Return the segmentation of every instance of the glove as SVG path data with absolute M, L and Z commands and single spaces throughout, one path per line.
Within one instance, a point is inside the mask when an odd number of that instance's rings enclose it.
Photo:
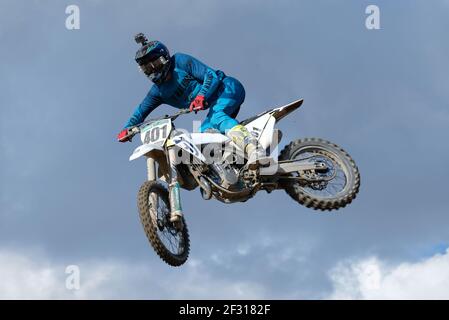
M 204 110 L 204 108 L 206 105 L 205 97 L 202 95 L 198 95 L 191 103 L 189 108 L 191 112 L 193 111 L 197 112 L 196 111 Z
M 131 136 L 128 135 L 129 133 L 128 129 L 126 128 L 121 131 L 120 132 L 117 136 L 117 140 L 120 142 L 124 142 L 131 141 Z

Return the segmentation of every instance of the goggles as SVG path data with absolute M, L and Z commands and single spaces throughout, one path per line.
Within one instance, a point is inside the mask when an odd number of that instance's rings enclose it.
M 151 78 L 152 77 L 154 78 L 155 76 L 163 71 L 164 67 L 168 62 L 169 61 L 162 56 L 154 60 L 141 65 L 139 65 L 140 70 L 146 75 Z

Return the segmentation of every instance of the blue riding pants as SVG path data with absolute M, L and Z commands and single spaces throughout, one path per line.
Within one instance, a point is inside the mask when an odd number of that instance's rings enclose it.
M 222 80 L 222 84 L 217 93 L 217 97 L 212 101 L 210 103 L 209 111 L 200 128 L 200 131 L 203 132 L 208 129 L 213 128 L 218 130 L 222 133 L 224 133 L 239 123 L 235 118 L 236 117 L 245 98 L 245 91 L 243 86 L 237 79 L 230 77 L 226 77 Z

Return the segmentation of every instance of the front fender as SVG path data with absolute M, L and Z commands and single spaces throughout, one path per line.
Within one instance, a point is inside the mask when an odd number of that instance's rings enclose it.
M 153 150 L 159 150 L 164 151 L 163 147 L 161 145 L 157 144 L 144 144 L 142 145 L 141 145 L 135 149 L 129 159 L 129 161 L 132 161 L 144 155 Z

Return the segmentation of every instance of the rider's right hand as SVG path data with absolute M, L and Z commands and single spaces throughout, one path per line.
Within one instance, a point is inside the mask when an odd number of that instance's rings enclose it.
M 204 95 L 197 95 L 191 103 L 189 108 L 190 110 L 190 112 L 195 111 L 195 114 L 197 111 L 204 110 L 207 103 Z
M 126 128 L 121 131 L 120 132 L 117 136 L 117 140 L 120 142 L 124 142 L 131 141 L 131 135 L 129 135 L 129 132 L 128 128 Z

